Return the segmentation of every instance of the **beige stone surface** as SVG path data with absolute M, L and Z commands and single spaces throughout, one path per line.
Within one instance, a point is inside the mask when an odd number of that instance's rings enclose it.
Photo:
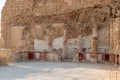
M 20 63 L 9 64 L 9 66 L 4 67 L 0 67 L 0 80 L 49 80 L 47 79 L 52 80 L 111 80 L 109 79 L 114 80 L 119 80 L 120 78 L 120 71 L 117 71 L 115 67 L 110 65 L 94 64 L 89 64 L 79 63 L 81 64 L 75 63 L 71 63 L 67 62 L 63 63 L 58 63 L 54 62 L 56 63 L 42 62 L 24 62 Z M 116 78 L 116 74 L 118 75 Z
M 0 67 L 2 65 L 6 65 L 11 62 L 11 51 L 8 49 L 0 49 Z
M 91 36 L 91 38 L 88 39 L 90 40 L 84 40 L 80 43 L 87 43 L 87 47 L 84 48 L 88 49 L 92 49 L 88 51 L 94 52 L 98 51 L 101 52 L 105 52 L 116 53 L 114 52 L 120 49 L 120 36 L 119 38 L 120 29 L 119 25 L 120 19 L 120 4 L 120 0 L 7 0 L 2 12 L 2 27 L 3 47 L 8 48 L 9 48 L 15 51 L 23 49 L 26 50 L 32 50 L 34 47 L 34 40 L 37 39 L 47 41 L 48 43 L 49 50 L 51 50 L 53 46 L 52 44 L 54 39 L 61 37 L 63 37 L 63 51 L 65 55 L 66 55 L 68 51 L 67 47 L 69 46 L 67 44 L 69 39 L 78 38 L 80 35 L 83 38 L 87 36 Z M 96 32 L 95 35 L 94 32 L 93 27 L 97 27 L 98 28 L 97 33 L 97 39 L 95 41 L 92 37 L 93 33 L 95 36 Z M 82 49 L 85 46 L 81 46 Z

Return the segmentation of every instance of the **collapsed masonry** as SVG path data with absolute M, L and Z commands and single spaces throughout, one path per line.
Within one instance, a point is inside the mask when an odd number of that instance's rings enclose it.
M 26 50 L 45 50 L 43 49 L 49 50 L 61 48 L 63 48 L 64 53 L 67 53 L 68 57 L 71 57 L 72 52 L 73 48 L 77 48 L 81 50 L 81 51 L 84 50 L 88 52 L 108 52 L 113 53 L 111 52 L 120 50 L 120 0 L 7 0 L 2 12 L 2 35 L 4 44 L 3 45 L 4 48 L 9 48 L 13 50 L 13 51 Z

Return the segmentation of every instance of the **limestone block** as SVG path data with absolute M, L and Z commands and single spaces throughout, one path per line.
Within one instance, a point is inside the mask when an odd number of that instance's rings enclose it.
M 98 54 L 97 58 L 98 60 L 98 62 L 103 62 L 103 58 L 102 54 Z
M 47 41 L 39 40 L 35 39 L 34 42 L 34 50 L 39 51 L 41 51 L 48 50 L 48 45 Z
M 47 61 L 60 61 L 58 59 L 58 55 L 54 52 L 49 52 L 51 53 L 47 53 L 46 58 L 47 56 Z
M 75 62 L 79 62 L 79 54 L 73 54 L 73 60 L 71 61 Z
M 110 62 L 114 63 L 115 61 L 115 56 L 116 55 L 112 54 L 110 56 Z
M 97 58 L 97 53 L 90 53 L 90 62 L 97 62 L 98 61 Z
M 59 48 L 63 48 L 63 37 L 58 38 L 54 39 L 52 43 L 53 49 L 57 49 L 58 51 Z
M 0 49 L 0 65 L 5 65 L 9 63 L 10 61 L 11 63 L 11 51 L 8 49 Z
M 36 52 L 35 54 L 35 58 L 36 60 L 40 60 L 40 53 Z
M 88 53 L 85 54 L 85 59 L 88 61 L 90 61 L 90 54 Z

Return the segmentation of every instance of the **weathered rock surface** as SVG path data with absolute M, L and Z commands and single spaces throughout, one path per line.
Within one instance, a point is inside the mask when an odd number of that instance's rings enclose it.
M 55 39 L 64 36 L 63 39 L 64 48 L 69 38 L 70 39 L 77 38 L 79 35 L 84 36 L 82 37 L 92 35 L 93 29 L 91 28 L 96 27 L 98 27 L 98 34 L 97 41 L 93 41 L 93 44 L 91 43 L 95 48 L 94 44 L 99 47 L 107 47 L 110 49 L 108 50 L 116 49 L 120 49 L 120 43 L 119 45 L 120 40 L 119 35 L 119 25 L 118 27 L 115 25 L 117 29 L 115 35 L 111 34 L 111 28 L 115 26 L 111 24 L 115 21 L 113 20 L 117 20 L 119 21 L 114 24 L 120 25 L 119 24 L 120 10 L 120 0 L 7 0 L 6 4 L 3 9 L 2 14 L 2 26 L 4 42 L 4 47 L 13 48 L 17 47 L 15 45 L 17 45 L 18 49 L 30 49 L 33 47 L 35 39 L 44 40 L 48 41 L 48 43 L 51 47 L 53 39 Z M 16 40 L 15 37 L 11 38 L 12 37 L 11 33 L 16 32 L 12 30 L 16 28 L 14 27 L 17 27 L 16 33 L 14 33 L 19 39 L 20 40 Z M 115 48 L 109 46 L 113 46 L 114 42 L 115 44 Z M 112 32 L 116 30 L 112 28 Z M 16 44 L 20 41 L 20 45 Z M 117 41 L 113 41 L 113 36 L 115 40 Z M 14 41 L 17 41 L 15 44 L 14 43 Z M 66 30 L 66 32 L 63 31 Z M 17 31 L 19 30 L 20 32 Z

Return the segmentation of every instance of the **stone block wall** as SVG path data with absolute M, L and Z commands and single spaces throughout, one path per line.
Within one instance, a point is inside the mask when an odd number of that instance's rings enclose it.
M 100 47 L 104 47 L 108 46 L 109 47 L 109 51 L 113 49 L 119 49 L 119 27 L 113 27 L 118 25 L 116 25 L 120 21 L 116 22 L 114 20 L 118 19 L 120 16 L 119 17 L 120 7 L 120 1 L 118 0 L 7 0 L 2 12 L 2 34 L 4 46 L 5 48 L 16 49 L 14 50 L 26 49 L 28 50 L 33 49 L 34 45 L 34 40 L 37 39 L 41 40 L 48 41 L 48 46 L 51 47 L 52 45 L 53 40 L 60 37 L 63 37 L 63 45 L 65 49 L 64 50 L 68 49 L 67 48 L 67 41 L 70 39 L 78 38 L 78 36 L 88 36 L 93 35 L 93 27 L 98 27 L 98 33 L 97 40 L 90 44 L 90 48 L 91 47 L 93 47 L 91 45 L 96 45 L 92 48 Z M 21 42 L 18 45 L 17 42 Z M 18 26 L 22 28 L 20 28 L 16 27 Z M 115 25 L 113 25 L 111 25 L 115 23 Z M 16 34 L 12 33 L 16 32 Z M 104 41 L 103 42 L 103 43 L 100 42 Z M 102 40 L 105 39 L 107 40 Z

